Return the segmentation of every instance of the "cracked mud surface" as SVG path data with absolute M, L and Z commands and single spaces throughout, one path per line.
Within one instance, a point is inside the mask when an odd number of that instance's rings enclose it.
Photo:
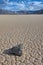
M 24 22 L 15 22 L 17 23 L 13 22 L 6 24 L 7 23 L 1 24 L 0 29 L 0 65 L 43 65 L 43 22 L 26 22 L 22 21 Z M 12 47 L 17 45 L 18 44 L 23 44 L 22 52 L 23 52 L 22 56 L 20 57 L 16 56 L 16 58 L 14 55 L 10 56 L 12 55 L 3 54 L 3 51 L 6 49 L 12 48 Z

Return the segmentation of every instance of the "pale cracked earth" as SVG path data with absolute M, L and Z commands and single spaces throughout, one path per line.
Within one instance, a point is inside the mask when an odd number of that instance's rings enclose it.
M 38 19 L 36 23 L 35 20 L 33 22 L 32 19 L 31 21 L 32 17 L 29 22 L 29 18 L 27 21 L 28 16 L 26 19 L 27 20 L 24 20 L 25 18 L 24 16 L 24 19 L 22 17 L 20 21 L 18 16 L 18 19 L 11 20 L 9 18 L 9 21 L 7 17 L 5 21 L 3 17 L 4 23 L 1 18 L 0 23 L 0 65 L 43 65 L 43 21 L 40 20 L 40 22 L 38 22 Z M 22 52 L 22 56 L 20 57 L 16 56 L 16 58 L 13 54 L 12 56 L 7 54 L 2 53 L 4 52 L 4 50 L 14 47 L 13 46 L 19 45 L 17 44 L 22 44 L 23 45 Z M 34 19 L 34 17 L 32 18 Z M 18 23 L 17 21 L 18 20 Z

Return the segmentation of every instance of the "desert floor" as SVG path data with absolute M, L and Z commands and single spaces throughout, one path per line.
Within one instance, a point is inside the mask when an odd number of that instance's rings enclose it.
M 1 15 L 0 18 L 0 65 L 43 65 L 43 48 L 42 50 L 43 44 L 43 15 L 38 16 L 40 15 L 25 15 L 27 16 L 23 15 Z M 14 46 L 18 45 L 19 44 L 23 44 L 22 53 L 23 53 L 21 57 L 16 56 L 16 57 L 13 55 L 4 54 L 4 52 L 3 54 L 4 50 L 11 48 Z

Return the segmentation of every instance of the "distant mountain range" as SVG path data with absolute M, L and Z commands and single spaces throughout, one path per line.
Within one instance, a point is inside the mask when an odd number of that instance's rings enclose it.
M 33 14 L 43 14 L 43 9 L 35 11 L 34 10 Z
M 0 9 L 0 14 L 43 14 L 43 9 L 35 11 L 9 11 Z

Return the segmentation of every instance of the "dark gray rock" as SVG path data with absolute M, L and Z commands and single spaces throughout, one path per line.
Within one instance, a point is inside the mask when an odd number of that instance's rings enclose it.
M 4 53 L 10 55 L 21 56 L 22 54 L 22 45 L 20 45 L 22 44 L 18 45 L 7 50 L 4 50 Z

